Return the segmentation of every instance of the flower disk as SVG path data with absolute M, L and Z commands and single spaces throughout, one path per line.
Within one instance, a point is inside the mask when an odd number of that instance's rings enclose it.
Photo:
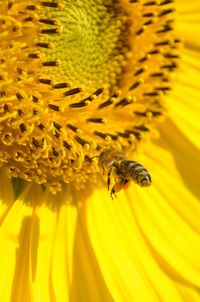
M 27 180 L 49 185 L 53 192 L 59 189 L 60 182 L 71 183 L 79 189 L 89 182 L 98 183 L 99 171 L 97 160 L 91 158 L 99 155 L 104 148 L 114 148 L 128 155 L 136 149 L 139 142 L 147 136 L 151 136 L 157 122 L 163 115 L 163 95 L 171 89 L 171 74 L 177 65 L 179 39 L 173 35 L 173 0 L 150 1 L 122 0 L 83 0 L 41 1 L 5 0 L 0 2 L 0 130 L 0 162 L 10 177 L 20 177 Z

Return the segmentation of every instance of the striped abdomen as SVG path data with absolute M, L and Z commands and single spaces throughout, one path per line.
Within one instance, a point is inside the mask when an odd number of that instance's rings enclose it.
M 133 180 L 136 183 L 141 186 L 150 186 L 151 184 L 151 177 L 147 170 L 140 164 L 134 161 L 126 160 L 124 160 L 120 162 L 119 167 L 119 172 L 121 179 Z

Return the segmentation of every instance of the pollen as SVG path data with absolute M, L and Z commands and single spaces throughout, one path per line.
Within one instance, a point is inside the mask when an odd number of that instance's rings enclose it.
M 172 84 L 173 72 L 177 67 L 180 40 L 174 34 L 174 7 L 173 0 L 150 1 L 146 0 L 73 0 L 48 0 L 44 1 L 32 0 L 5 0 L 0 2 L 0 160 L 0 164 L 11 179 L 17 177 L 45 185 L 55 193 L 63 183 L 71 184 L 79 190 L 89 183 L 93 185 L 99 183 L 100 172 L 96 158 L 106 148 L 118 150 L 126 155 L 134 154 L 141 142 L 152 137 L 158 122 L 165 116 L 164 96 L 170 91 Z

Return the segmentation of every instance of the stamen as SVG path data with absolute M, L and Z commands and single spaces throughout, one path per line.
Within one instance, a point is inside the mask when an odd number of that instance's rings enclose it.
M 69 105 L 69 107 L 74 108 L 79 108 L 87 106 L 87 103 L 83 102 L 79 102 L 77 103 L 73 103 Z
M 32 53 L 28 54 L 28 57 L 32 59 L 38 59 L 39 58 L 39 54 L 37 53 Z
M 49 28 L 45 29 L 42 29 L 41 32 L 43 34 L 47 34 L 51 35 L 52 33 L 52 35 L 57 34 L 59 34 L 59 29 L 58 28 L 54 28 L 50 29 Z
M 152 19 L 151 19 L 147 21 L 143 24 L 143 27 L 145 30 L 146 26 L 150 25 L 154 23 Z M 143 30 L 141 33 L 142 33 L 145 31 Z
M 130 134 L 126 132 L 118 132 L 118 135 L 121 137 L 126 138 L 126 139 L 130 137 Z
M 71 130 L 76 133 L 78 129 L 78 128 L 70 124 L 65 125 Z
M 85 121 L 89 122 L 96 123 L 103 123 L 104 122 L 103 118 L 89 118 Z
M 41 147 L 40 146 L 37 140 L 33 137 L 32 141 L 33 145 L 37 148 Z
M 141 81 L 138 81 L 134 83 L 129 89 L 130 91 L 137 88 L 141 83 Z
M 19 101 L 20 101 L 24 98 L 23 97 L 20 93 L 16 93 L 16 96 Z
M 26 131 L 26 125 L 25 127 L 24 123 L 21 123 L 19 126 L 22 133 Z
M 33 102 L 38 103 L 38 101 L 39 101 L 37 97 L 33 95 L 32 98 Z
M 140 35 L 144 32 L 145 28 L 145 26 L 143 26 L 140 28 L 139 29 L 136 33 L 136 35 Z M 148 25 L 146 22 L 145 25 Z
M 145 6 L 152 6 L 157 5 L 157 2 L 155 1 L 149 1 L 143 4 Z
M 153 45 L 157 46 L 162 46 L 169 45 L 170 41 L 168 40 L 163 40 L 165 41 L 158 42 Z
M 141 125 L 139 126 L 134 126 L 134 128 L 141 131 L 148 132 L 149 130 L 145 125 Z
M 51 44 L 49 43 L 37 42 L 39 43 L 36 43 L 37 48 L 38 47 L 47 48 L 51 48 Z
M 160 94 L 158 92 L 152 91 L 153 92 L 148 92 L 142 94 L 145 96 L 157 96 Z
M 39 79 L 39 82 L 43 84 L 51 85 L 52 83 L 53 82 L 49 79 Z
M 45 66 L 53 66 L 51 67 L 55 66 L 58 66 L 59 65 L 59 61 L 49 61 L 45 62 L 42 62 L 42 65 Z
M 166 58 L 175 59 L 180 58 L 180 56 L 176 54 L 169 53 L 165 53 L 164 56 Z
M 7 104 L 5 104 L 3 108 L 4 108 L 4 113 L 5 113 L 9 112 L 9 108 Z
M 160 6 L 170 4 L 174 2 L 173 0 L 165 0 L 163 1 L 159 4 Z
M 94 131 L 94 135 L 96 135 L 100 137 L 101 138 L 106 139 L 107 135 L 107 134 L 102 133 L 98 131 Z
M 159 67 L 162 69 L 169 69 L 171 71 L 176 68 L 177 68 L 177 64 L 174 62 L 170 63 L 172 64 L 162 65 Z
M 13 2 L 9 2 L 8 5 L 8 10 L 10 10 L 12 8 L 13 4 Z
M 55 8 L 59 8 L 59 3 L 57 2 L 47 2 L 43 1 L 42 0 L 41 5 L 48 7 Z
M 149 17 L 155 17 L 155 13 L 153 12 L 147 12 L 149 13 L 145 13 L 144 12 L 143 17 L 147 18 L 146 17 L 148 18 Z
M 128 105 L 132 103 L 133 102 L 132 99 L 127 98 L 123 98 L 123 99 L 116 103 L 115 106 L 116 107 L 122 106 L 123 107 Z
M 36 6 L 34 5 L 29 5 L 25 7 L 27 8 L 25 9 L 30 10 L 36 10 Z
M 53 121 L 53 124 L 55 128 L 59 131 L 61 131 L 59 130 L 63 127 L 57 123 L 58 122 Z
M 161 29 L 155 32 L 158 34 L 168 32 L 174 29 L 170 26 L 171 25 L 165 24 L 163 25 L 163 29 Z
M 68 87 L 68 84 L 66 83 L 60 83 L 53 85 L 54 90 L 55 89 L 59 89 L 66 88 Z
M 152 77 L 160 77 L 164 76 L 164 73 L 160 72 L 155 72 L 157 73 L 153 73 L 148 76 Z
M 45 126 L 41 123 L 37 126 L 41 129 L 39 130 L 44 130 L 45 128 Z
M 172 88 L 170 87 L 157 87 L 154 89 L 158 90 L 163 91 L 168 91 Z
M 75 140 L 82 146 L 84 147 L 86 144 L 89 145 L 89 143 L 78 136 L 75 136 Z
M 78 93 L 82 91 L 81 90 L 80 88 L 75 88 L 73 89 L 72 89 L 63 93 L 64 96 L 70 96 Z
M 71 146 L 65 141 L 63 141 L 63 145 L 66 149 L 70 150 L 71 148 Z
M 108 100 L 99 105 L 98 108 L 101 109 L 111 105 L 113 102 L 111 99 Z
M 30 17 L 30 16 L 26 18 L 25 17 L 24 22 L 29 22 L 33 21 L 33 17 Z
M 164 16 L 173 12 L 174 12 L 174 9 L 164 9 L 166 10 L 161 11 L 158 16 L 160 16 L 158 17 Z
M 151 55 L 159 54 L 160 52 L 160 50 L 158 49 L 154 49 L 150 51 L 149 50 L 148 54 Z
M 39 19 L 39 22 L 42 23 L 51 25 L 55 25 L 58 23 L 54 20 L 50 19 Z
M 53 110 L 58 112 L 59 110 L 60 112 L 60 107 L 56 105 L 52 104 L 49 104 L 48 107 Z
M 134 73 L 134 76 L 137 76 L 144 72 L 146 69 L 147 68 L 143 67 L 139 69 Z

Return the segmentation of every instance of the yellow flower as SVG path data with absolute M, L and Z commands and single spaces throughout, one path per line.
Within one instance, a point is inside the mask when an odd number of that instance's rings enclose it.
M 48 1 L 0 0 L 0 171 L 1 176 L 0 197 L 0 302 L 76 301 L 163 302 L 200 301 L 200 219 L 200 206 L 198 202 L 199 160 L 198 121 L 199 103 L 198 80 L 200 65 L 198 30 L 200 19 L 200 5 L 199 1 L 173 0 L 152 1 L 148 0 L 100 0 Z M 117 192 L 117 198 L 112 200 L 105 184 L 108 172 L 104 174 L 98 163 L 99 155 L 106 149 L 121 153 L 124 158 L 138 161 L 147 168 L 153 180 L 151 187 L 142 188 L 132 182 L 128 189 Z M 111 183 L 120 182 L 119 171 L 112 170 Z M 150 140 L 157 136 L 155 143 Z

